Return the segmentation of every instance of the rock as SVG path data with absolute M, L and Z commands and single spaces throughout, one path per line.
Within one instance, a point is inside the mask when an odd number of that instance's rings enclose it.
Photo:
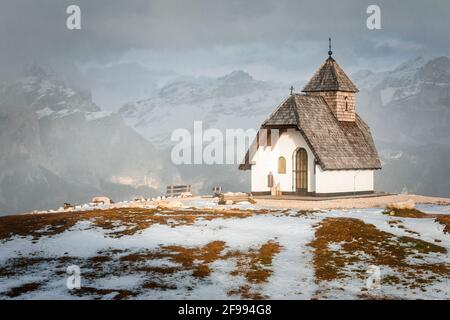
M 64 203 L 64 208 L 65 210 L 69 208 L 73 208 L 73 206 L 69 203 Z
M 415 204 L 413 200 L 409 199 L 409 200 L 401 202 L 396 202 L 388 204 L 386 208 L 389 209 L 401 209 L 399 210 L 406 209 L 413 209 L 415 208 Z
M 225 196 L 237 196 L 235 197 L 242 196 L 248 196 L 248 194 L 247 193 L 239 192 L 227 192 L 222 194 Z
M 111 199 L 107 197 L 103 196 L 98 196 L 100 197 L 94 197 L 91 202 L 98 204 L 111 204 Z
M 257 202 L 249 195 L 250 194 L 238 192 L 236 193 L 229 192 L 221 194 L 218 203 L 220 205 L 224 205 L 238 203 L 246 203 L 253 204 Z
M 182 203 L 179 201 L 171 201 L 167 202 L 162 202 L 158 203 L 157 207 L 161 209 L 167 209 L 180 208 L 182 207 Z
M 180 198 L 183 198 L 192 197 L 192 193 L 190 192 L 183 192 L 180 194 Z

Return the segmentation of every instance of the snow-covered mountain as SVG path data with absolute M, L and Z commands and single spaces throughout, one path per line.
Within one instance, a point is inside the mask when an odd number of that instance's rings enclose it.
M 377 73 L 368 71 L 359 72 L 352 77 L 360 89 L 357 108 L 359 113 L 367 120 L 372 129 L 378 148 L 381 152 L 384 165 L 382 171 L 378 173 L 377 179 L 379 188 L 384 190 L 398 192 L 405 190 L 412 192 L 433 195 L 450 196 L 450 157 L 450 59 L 446 57 L 428 58 L 419 57 L 413 60 L 408 61 L 391 71 Z
M 120 109 L 119 114 L 132 126 L 145 137 L 149 139 L 155 146 L 161 149 L 167 148 L 171 144 L 170 139 L 172 131 L 178 128 L 192 129 L 194 120 L 203 120 L 203 128 L 213 127 L 222 130 L 229 128 L 256 128 L 273 109 L 288 93 L 288 89 L 277 85 L 253 79 L 248 73 L 240 70 L 218 78 L 199 78 L 181 77 L 162 87 L 156 96 L 140 101 L 129 103 Z
M 65 202 L 86 202 L 93 196 L 104 194 L 114 197 L 124 198 L 136 195 L 148 195 L 158 189 L 163 189 L 169 176 L 177 175 L 150 143 L 125 124 L 119 115 L 103 112 L 92 101 L 89 94 L 79 92 L 67 86 L 54 75 L 37 66 L 28 71 L 26 76 L 12 83 L 3 84 L 0 88 L 0 213 L 8 213 L 59 206 Z
M 367 115 L 376 134 L 376 139 L 383 141 L 394 142 L 416 145 L 440 143 L 450 146 L 450 125 L 450 67 L 450 60 L 446 57 L 440 57 L 431 59 L 420 58 L 404 63 L 392 71 L 379 73 L 365 72 L 356 74 L 354 78 L 361 90 L 359 96 L 360 100 L 359 109 L 363 116 Z
M 119 110 L 119 114 L 125 119 L 127 123 L 140 133 L 163 153 L 169 156 L 171 147 L 175 142 L 171 142 L 171 134 L 175 129 L 184 128 L 192 132 L 194 121 L 202 120 L 203 124 L 203 129 L 214 128 L 221 130 L 224 136 L 226 129 L 257 129 L 260 124 L 289 93 L 287 87 L 272 83 L 256 80 L 245 71 L 239 70 L 218 78 L 205 78 L 180 77 L 170 82 L 159 90 L 158 94 L 147 99 L 127 104 Z M 177 166 L 182 182 L 192 184 L 195 191 L 204 193 L 211 191 L 211 187 L 219 185 L 228 191 L 248 191 L 250 187 L 250 179 L 248 173 L 237 170 L 238 165 L 208 165 L 183 165 Z
M 156 70 L 151 68 L 151 70 L 140 64 L 135 62 L 129 63 L 121 63 L 113 65 L 91 67 L 81 73 L 83 80 L 83 84 L 91 90 L 93 94 L 93 100 L 104 108 L 108 108 L 107 111 L 116 111 L 126 103 L 130 101 L 146 98 L 156 93 L 161 86 L 171 79 L 178 76 L 174 71 L 162 69 Z

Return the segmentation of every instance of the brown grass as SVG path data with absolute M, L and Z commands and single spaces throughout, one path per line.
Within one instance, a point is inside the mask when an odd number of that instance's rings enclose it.
M 183 270 L 193 270 L 193 276 L 198 277 L 206 277 L 210 275 L 211 271 L 208 265 L 209 264 L 217 260 L 227 258 L 221 254 L 225 247 L 225 243 L 222 241 L 213 241 L 202 247 L 165 246 L 155 251 L 146 251 L 129 254 L 121 257 L 120 260 L 124 262 L 139 262 L 156 259 L 168 259 L 175 263 L 180 264 L 181 267 L 154 267 L 144 266 L 139 268 L 139 270 L 150 272 L 163 273 L 168 274 Z
M 228 292 L 229 295 L 235 295 L 239 294 L 243 299 L 262 299 L 267 298 L 261 295 L 256 291 L 251 292 L 251 285 L 257 284 L 266 283 L 273 272 L 271 268 L 274 256 L 280 252 L 282 248 L 277 242 L 269 241 L 261 246 L 260 248 L 250 250 L 244 253 L 240 252 L 231 252 L 227 255 L 236 259 L 236 269 L 230 275 L 237 276 L 244 276 L 247 282 L 246 284 L 236 289 L 233 289 Z
M 249 210 L 229 209 L 225 210 L 215 209 L 179 209 L 175 210 L 161 209 L 129 208 L 115 208 L 117 209 L 54 213 L 17 215 L 0 217 L 0 240 L 4 240 L 16 235 L 24 237 L 31 236 L 36 240 L 43 236 L 52 236 L 63 232 L 74 226 L 79 221 L 88 220 L 92 222 L 94 227 L 100 228 L 110 231 L 108 235 L 112 237 L 119 237 L 134 234 L 149 227 L 154 224 L 162 224 L 174 226 L 187 225 L 191 225 L 200 217 L 205 220 L 237 218 L 245 218 L 257 214 L 266 214 L 272 211 L 267 210 Z M 125 226 L 126 230 L 115 231 L 116 225 Z
M 164 290 L 173 290 L 178 288 L 174 285 L 170 285 L 158 282 L 152 281 L 146 281 L 142 286 L 142 288 L 146 289 L 150 289 L 155 290 L 155 289 Z
M 15 275 L 19 275 L 23 273 L 37 265 L 51 261 L 52 259 L 45 258 L 41 257 L 22 257 L 18 258 L 13 258 L 8 260 L 0 269 L 0 277 L 7 277 Z
M 231 274 L 235 276 L 243 276 L 246 283 L 238 288 L 229 291 L 229 295 L 239 295 L 245 299 L 261 299 L 266 298 L 257 291 L 258 284 L 266 283 L 272 274 L 272 260 L 282 249 L 278 243 L 271 241 L 245 252 L 226 250 L 226 244 L 222 241 L 214 241 L 200 247 L 162 246 L 154 250 L 143 250 L 136 252 L 121 250 L 105 250 L 88 259 L 82 259 L 66 256 L 55 259 L 36 257 L 26 257 L 10 259 L 0 269 L 0 277 L 16 276 L 40 265 L 57 264 L 54 273 L 65 277 L 65 266 L 74 263 L 83 267 L 83 276 L 87 279 L 96 279 L 104 276 L 143 273 L 146 279 L 139 290 L 169 290 L 177 288 L 164 282 L 164 278 L 179 272 L 190 272 L 193 278 L 199 281 L 210 276 L 213 271 L 211 264 L 217 260 L 236 259 L 236 267 Z M 374 226 L 357 219 L 343 218 L 327 218 L 320 223 L 316 231 L 316 239 L 310 243 L 314 251 L 315 278 L 318 282 L 349 277 L 355 274 L 362 279 L 366 277 L 365 270 L 359 269 L 350 274 L 347 267 L 358 264 L 370 264 L 389 266 L 401 275 L 383 278 L 383 283 L 394 285 L 406 285 L 412 288 L 421 288 L 432 281 L 448 281 L 450 274 L 449 266 L 445 264 L 428 264 L 423 259 L 429 253 L 446 254 L 446 249 L 435 244 L 409 237 L 400 237 L 378 230 Z M 21 236 L 31 235 L 34 239 L 44 236 L 50 236 L 63 232 L 82 220 L 92 221 L 94 227 L 108 230 L 111 237 L 130 235 L 145 229 L 156 223 L 174 226 L 193 224 L 200 217 L 205 220 L 249 217 L 256 214 L 266 214 L 272 211 L 192 209 L 170 210 L 131 208 L 109 210 L 0 217 L 0 240 L 16 235 Z M 133 292 L 120 289 L 97 289 L 88 286 L 73 293 L 80 296 L 87 295 L 99 297 L 116 293 L 114 299 L 124 299 L 138 295 L 140 291 Z M 450 215 L 432 215 L 414 212 L 397 212 L 399 217 L 422 218 L 434 218 L 445 227 L 445 232 L 449 232 Z M 175 266 L 147 266 L 146 261 L 166 259 L 178 265 Z M 23 288 L 15 288 L 17 293 L 38 290 L 39 286 L 30 285 Z M 335 242 L 341 244 L 343 250 L 333 251 L 328 247 Z M 390 220 L 388 224 L 405 229 L 400 220 Z M 115 231 L 117 225 L 127 226 L 126 230 Z M 308 216 L 314 212 L 299 212 L 299 216 Z M 416 259 L 417 264 L 411 264 L 410 258 Z
M 398 237 L 389 233 L 378 230 L 375 226 L 365 223 L 359 219 L 347 218 L 327 218 L 320 223 L 315 233 L 315 239 L 310 244 L 314 250 L 314 265 L 316 282 L 327 281 L 355 276 L 362 278 L 366 277 L 366 269 L 360 268 L 350 273 L 347 268 L 352 265 L 358 264 L 383 266 L 387 266 L 404 275 L 403 284 L 413 287 L 420 279 L 422 286 L 440 277 L 443 282 L 450 278 L 450 268 L 444 264 L 428 264 L 423 261 L 424 256 L 430 253 L 446 254 L 447 250 L 443 247 L 421 240 L 409 237 Z M 340 250 L 334 251 L 330 249 L 329 244 L 340 244 Z M 409 262 L 410 257 L 418 260 L 417 265 Z M 414 280 L 409 282 L 404 280 Z M 395 279 L 387 279 L 391 281 Z
M 147 278 L 142 287 L 144 289 L 171 289 L 172 285 L 166 285 L 161 281 L 161 277 L 170 276 L 178 272 L 190 271 L 193 278 L 202 279 L 209 277 L 212 271 L 211 263 L 221 259 L 237 258 L 238 267 L 236 273 L 240 273 L 245 264 L 246 271 L 242 274 L 250 284 L 266 282 L 272 272 L 270 268 L 273 256 L 279 252 L 280 245 L 270 242 L 263 245 L 258 249 L 247 252 L 225 252 L 226 247 L 224 241 L 214 241 L 201 247 L 163 246 L 155 250 L 146 250 L 135 252 L 129 252 L 121 250 L 105 250 L 90 258 L 84 259 L 65 256 L 49 261 L 48 259 L 27 257 L 7 261 L 4 267 L 0 268 L 0 276 L 15 276 L 22 272 L 27 272 L 34 266 L 44 269 L 44 262 L 55 264 L 54 276 L 64 277 L 66 265 L 75 263 L 83 268 L 83 278 L 93 280 L 110 275 L 121 276 L 125 274 L 144 273 Z M 63 232 L 74 226 L 79 221 L 92 221 L 92 227 L 108 230 L 108 237 L 118 237 L 134 234 L 149 227 L 153 224 L 164 224 L 174 226 L 193 224 L 200 216 L 203 220 L 239 218 L 244 218 L 259 214 L 267 214 L 273 212 L 268 210 L 210 209 L 179 209 L 173 210 L 163 209 L 123 208 L 124 209 L 96 210 L 81 212 L 70 212 L 0 217 L 0 240 L 7 240 L 13 236 L 31 236 L 36 240 L 43 236 L 52 236 Z M 103 289 L 97 289 L 91 286 L 76 291 L 76 296 L 93 295 L 101 296 L 117 292 L 116 298 L 125 298 L 134 294 L 125 290 Z M 179 266 L 160 266 L 156 267 L 146 265 L 147 261 L 166 259 Z M 246 298 L 262 298 L 256 293 L 243 287 L 240 294 Z M 126 226 L 125 230 L 116 230 L 116 226 Z
M 192 277 L 201 279 L 209 277 L 212 271 L 210 264 L 220 259 L 236 258 L 237 263 L 236 269 L 231 275 L 243 275 L 248 283 L 236 289 L 230 291 L 229 294 L 238 294 L 245 299 L 261 299 L 266 298 L 254 290 L 252 291 L 251 285 L 267 282 L 272 272 L 270 268 L 273 258 L 280 250 L 281 246 L 274 242 L 270 242 L 263 244 L 260 248 L 251 250 L 247 252 L 241 252 L 237 251 L 225 252 L 226 246 L 223 241 L 213 241 L 201 247 L 165 246 L 153 251 L 144 251 L 123 255 L 119 259 L 122 263 L 122 272 L 126 271 L 131 272 L 129 266 L 133 270 L 146 273 L 148 278 L 142 285 L 142 289 L 161 290 L 169 290 L 176 289 L 175 285 L 164 283 L 160 276 L 171 275 L 177 272 L 184 271 L 191 271 Z M 172 267 L 157 266 L 159 267 L 141 265 L 147 261 L 153 259 L 167 259 L 180 266 Z M 111 290 L 107 293 L 103 291 L 94 292 L 94 288 L 90 288 L 88 292 L 77 293 L 80 294 L 109 294 Z
M 450 216 L 448 215 L 438 215 L 436 218 L 436 222 L 440 223 L 440 224 L 444 225 L 444 233 L 449 234 L 450 234 Z
M 136 291 L 127 290 L 120 288 L 112 288 L 100 289 L 90 285 L 69 292 L 73 295 L 80 296 L 88 296 L 95 299 L 113 295 L 113 299 L 126 299 L 138 295 L 144 290 L 172 290 L 178 288 L 170 282 L 174 280 L 173 274 L 181 272 L 190 274 L 192 278 L 201 281 L 210 276 L 213 271 L 211 264 L 217 260 L 236 259 L 236 268 L 231 273 L 231 275 L 244 277 L 246 283 L 240 287 L 230 291 L 229 294 L 238 294 L 245 299 L 260 299 L 267 298 L 258 293 L 253 285 L 267 282 L 272 273 L 271 267 L 274 256 L 280 252 L 281 247 L 278 243 L 270 241 L 258 247 L 245 252 L 237 251 L 227 251 L 225 241 L 213 241 L 203 246 L 197 247 L 169 246 L 162 246 L 154 250 L 144 250 L 133 252 L 112 249 L 99 251 L 91 258 L 79 258 L 68 256 L 64 256 L 57 258 L 26 257 L 10 259 L 5 263 L 5 267 L 0 270 L 0 276 L 8 277 L 17 276 L 24 272 L 50 270 L 55 277 L 66 277 L 66 267 L 71 264 L 79 265 L 83 271 L 83 279 L 90 281 L 95 281 L 104 277 L 140 274 L 146 279 Z M 150 266 L 146 264 L 153 260 L 167 260 L 177 265 L 165 266 Z M 10 296 L 31 290 L 36 290 L 40 287 L 30 285 L 12 290 Z
M 231 258 L 236 258 L 236 268 L 231 274 L 235 276 L 239 275 L 243 275 L 248 283 L 236 289 L 230 290 L 229 295 L 238 294 L 245 299 L 261 299 L 265 298 L 257 292 L 252 292 L 250 285 L 254 284 L 258 284 L 266 282 L 272 273 L 271 266 L 273 258 L 281 249 L 281 246 L 277 243 L 270 241 L 264 244 L 259 249 L 252 249 L 247 252 L 233 251 L 225 252 L 226 244 L 222 241 L 213 241 L 202 247 L 162 246 L 158 251 L 135 253 L 121 257 L 121 261 L 137 262 L 155 258 L 162 259 L 168 259 L 180 265 L 180 267 L 151 267 L 145 266 L 138 269 L 151 273 L 171 274 L 176 272 L 183 271 L 192 270 L 192 277 L 201 279 L 209 277 L 212 271 L 210 264 L 218 260 L 225 260 Z M 159 281 L 150 280 L 144 284 L 144 288 L 167 289 L 174 289 L 170 286 L 166 287 Z
M 428 218 L 431 216 L 414 208 L 407 208 L 401 209 L 397 208 L 387 207 L 383 212 L 383 214 L 399 217 L 412 218 Z
M 210 275 L 211 271 L 208 264 L 220 259 L 224 258 L 221 254 L 225 247 L 225 243 L 222 241 L 214 241 L 202 247 L 189 248 L 178 246 L 169 246 L 163 247 L 163 250 L 169 253 L 165 256 L 169 258 L 174 262 L 180 264 L 186 268 L 191 268 L 194 266 L 193 276 L 203 278 Z M 195 260 L 195 267 L 194 265 Z
M 277 242 L 270 241 L 261 246 L 259 249 L 252 249 L 245 253 L 239 252 L 230 252 L 228 256 L 236 258 L 237 262 L 236 268 L 232 274 L 235 275 L 243 275 L 249 283 L 263 283 L 267 281 L 272 272 L 271 268 L 273 257 L 281 251 L 281 247 Z
M 161 259 L 165 257 L 166 256 L 157 251 L 141 251 L 133 253 L 120 257 L 120 261 L 125 262 L 137 262 L 141 261 L 157 259 Z
M 155 273 L 163 275 L 169 275 L 183 270 L 183 268 L 175 267 L 164 267 L 146 266 L 142 266 L 144 267 L 140 267 L 136 268 L 136 271 L 148 273 Z
M 420 236 L 420 233 L 410 230 L 406 228 L 401 220 L 389 220 L 388 223 L 391 227 L 396 227 L 403 230 L 405 232 L 413 235 Z
M 11 298 L 14 298 L 19 296 L 25 293 L 28 293 L 34 291 L 38 289 L 42 286 L 43 283 L 39 282 L 33 282 L 31 283 L 27 283 L 17 287 L 11 288 L 5 295 Z
M 57 234 L 66 230 L 74 225 L 78 220 L 77 216 L 72 213 L 60 213 L 54 214 L 31 215 L 33 214 L 8 216 L 0 217 L 0 239 L 6 239 L 14 235 L 23 236 L 31 236 L 35 239 L 45 235 L 50 235 Z M 48 228 L 47 230 L 39 232 L 44 228 Z
M 397 297 L 390 296 L 384 295 L 374 295 L 364 291 L 359 294 L 358 295 L 357 297 L 362 300 L 402 300 Z
M 436 214 L 431 214 L 422 212 L 416 209 L 400 209 L 388 207 L 383 211 L 383 214 L 399 217 L 410 218 L 435 218 L 435 221 L 443 225 L 444 227 L 444 233 L 450 233 L 450 215 Z M 418 235 L 418 233 L 408 230 L 404 230 L 407 232 Z M 393 224 L 392 221 L 388 223 Z M 399 228 L 403 228 L 400 225 Z
M 307 217 L 312 216 L 319 211 L 315 210 L 300 210 L 296 212 L 298 213 L 298 215 L 302 217 Z
M 239 288 L 230 290 L 227 295 L 237 295 L 241 296 L 242 299 L 251 300 L 261 300 L 266 299 L 269 297 L 263 295 L 256 291 L 252 291 L 251 287 L 248 285 L 244 285 L 240 287 Z
M 109 261 L 112 259 L 108 256 L 98 255 L 100 256 L 96 256 L 89 258 L 89 261 L 94 264 L 100 263 L 104 263 Z

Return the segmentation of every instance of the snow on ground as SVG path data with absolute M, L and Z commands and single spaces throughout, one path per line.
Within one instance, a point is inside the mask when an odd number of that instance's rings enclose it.
M 397 237 L 411 237 L 435 244 L 447 249 L 447 253 L 427 253 L 422 261 L 450 266 L 450 235 L 444 233 L 443 226 L 431 218 L 420 219 L 393 217 L 382 213 L 382 208 L 338 210 L 310 212 L 293 209 L 268 210 L 262 206 L 249 204 L 220 206 L 212 199 L 196 199 L 183 202 L 184 208 L 173 209 L 170 213 L 156 212 L 160 215 L 175 214 L 180 209 L 185 216 L 191 211 L 208 209 L 255 211 L 252 215 L 241 217 L 221 217 L 209 219 L 199 215 L 192 224 L 155 223 L 135 233 L 118 237 L 111 236 L 111 231 L 120 231 L 126 224 L 114 223 L 110 229 L 95 226 L 92 220 L 81 220 L 68 229 L 53 235 L 37 237 L 16 235 L 0 241 L 0 299 L 86 299 L 99 298 L 108 299 L 120 297 L 127 299 L 224 299 L 235 298 L 308 299 L 333 299 L 360 298 L 361 292 L 367 292 L 365 276 L 319 281 L 315 278 L 314 251 L 310 244 L 320 223 L 329 218 L 350 218 L 359 219 Z M 443 299 L 450 298 L 450 275 L 445 275 L 438 280 L 416 290 L 406 286 L 385 284 L 379 289 L 368 290 L 371 297 Z M 65 272 L 68 265 L 80 263 L 82 291 L 70 290 L 66 287 L 67 276 Z M 450 206 L 423 205 L 419 208 L 426 212 L 446 214 L 450 212 Z M 215 255 L 205 249 L 212 243 L 219 246 L 223 241 L 224 249 Z M 361 262 L 347 265 L 347 271 L 354 269 L 366 270 L 369 266 Z M 382 275 L 399 273 L 387 266 L 380 266 Z M 208 270 L 203 276 L 194 276 L 201 266 L 207 266 Z M 28 262 L 26 267 L 19 264 L 11 273 L 11 267 L 21 259 Z M 328 247 L 337 252 L 341 250 L 341 243 L 334 243 Z M 275 245 L 280 247 L 268 254 L 262 251 Z M 140 255 L 136 261 L 130 258 L 132 254 Z M 358 257 L 363 258 L 366 253 L 360 252 Z M 94 260 L 99 257 L 105 259 L 98 262 Z M 42 259 L 36 263 L 29 259 Z M 167 255 L 164 250 L 173 250 Z

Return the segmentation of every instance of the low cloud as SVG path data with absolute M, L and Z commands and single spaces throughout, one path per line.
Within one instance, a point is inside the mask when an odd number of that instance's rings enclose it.
M 34 62 L 44 62 L 55 66 L 60 69 L 82 65 L 115 63 L 119 60 L 130 59 L 138 51 L 142 57 L 146 51 L 151 59 L 144 59 L 149 64 L 156 65 L 160 62 L 161 67 L 168 68 L 178 65 L 190 65 L 192 69 L 205 67 L 218 70 L 247 66 L 256 70 L 266 64 L 268 69 L 278 69 L 282 74 L 296 69 L 295 58 L 315 56 L 318 61 L 324 58 L 317 56 L 317 49 L 322 47 L 325 57 L 328 35 L 334 38 L 336 55 L 356 66 L 378 58 L 382 52 L 387 60 L 396 56 L 421 54 L 425 51 L 438 52 L 447 52 L 450 45 L 448 33 L 450 26 L 447 14 L 450 10 L 450 3 L 445 1 L 378 1 L 382 14 L 382 30 L 370 31 L 366 28 L 366 8 L 372 1 L 340 1 L 256 0 L 246 1 L 192 0 L 188 1 L 154 0 L 149 1 L 139 0 L 69 0 L 3 0 L 0 5 L 0 66 L 3 71 L 1 77 L 5 78 L 25 65 Z M 82 14 L 82 30 L 70 31 L 65 28 L 66 9 L 69 4 L 80 5 Z M 195 59 L 195 53 L 200 53 L 201 59 Z

